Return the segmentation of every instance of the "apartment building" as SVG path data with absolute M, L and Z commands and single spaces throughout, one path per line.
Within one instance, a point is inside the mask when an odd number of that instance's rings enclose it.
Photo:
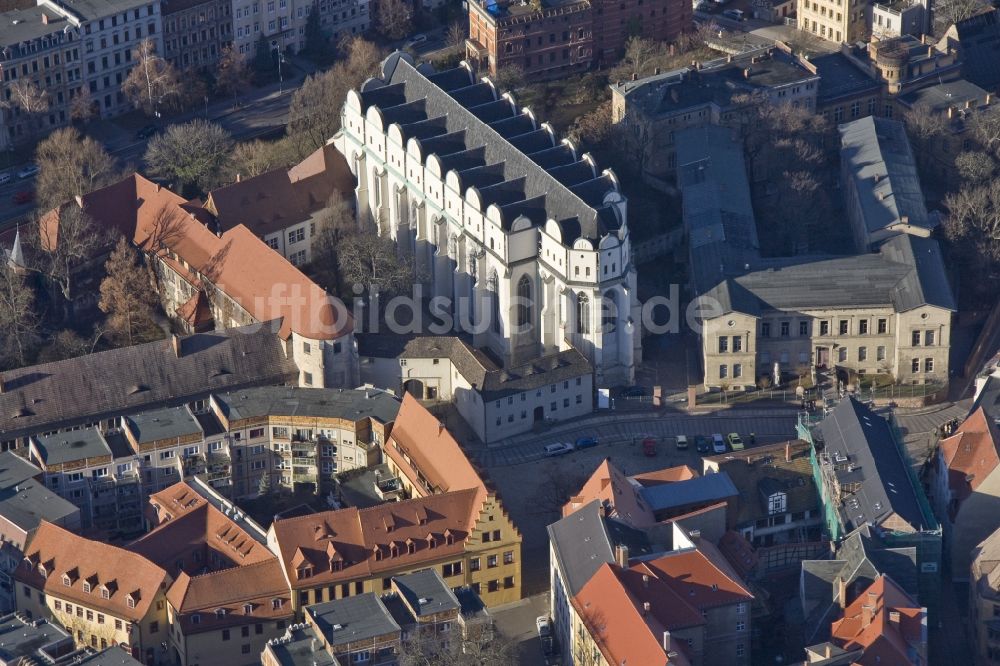
M 910 234 L 922 238 L 929 238 L 938 222 L 927 213 L 916 164 L 903 123 L 889 119 L 870 116 L 839 126 L 841 167 L 841 182 L 856 249 L 859 253 L 874 250 L 881 242 L 900 234 Z
M 124 649 L 118 646 L 112 646 L 100 651 L 89 648 L 76 648 L 74 638 L 59 626 L 43 619 L 30 620 L 22 613 L 0 616 L 0 637 L 4 650 L 2 662 L 5 666 L 27 663 L 36 664 L 72 664 L 82 666 L 139 666 L 143 663 L 135 659 Z
M 593 66 L 613 64 L 620 57 L 629 36 L 636 34 L 657 41 L 674 41 L 691 25 L 692 13 L 690 3 L 674 0 L 658 0 L 650 4 L 632 0 L 628 2 L 613 2 L 583 0 L 519 3 L 509 0 L 478 0 L 469 4 L 469 38 L 466 42 L 467 57 L 480 69 L 494 76 L 500 68 L 513 66 L 524 71 L 529 78 L 548 78 L 588 69 Z
M 1000 633 L 996 628 L 996 618 L 1000 608 L 1000 582 L 998 578 L 1000 558 L 1000 529 L 992 533 L 975 548 L 971 555 L 971 562 L 969 584 L 969 609 L 968 626 L 972 641 L 973 654 L 977 665 L 985 665 L 995 662 L 1000 656 Z
M 11 149 L 15 145 L 33 138 L 46 131 L 68 124 L 71 120 L 70 103 L 84 88 L 81 57 L 83 49 L 78 28 L 65 15 L 42 6 L 11 10 L 0 14 L 0 64 L 2 72 L 4 106 L 0 106 L 0 149 Z M 47 109 L 43 112 L 29 113 L 17 105 L 16 87 L 29 82 L 47 95 Z
M 11 451 L 0 453 L 0 534 L 4 535 L 0 548 L 0 612 L 9 613 L 14 610 L 14 586 L 11 576 L 23 559 L 25 546 L 43 520 L 77 532 L 81 526 L 80 509 L 45 486 L 42 481 L 42 470 Z
M 53 435 L 99 426 L 106 437 L 109 430 L 120 427 L 120 418 L 151 409 L 176 406 L 206 399 L 211 393 L 259 385 L 295 384 L 300 372 L 288 354 L 286 345 L 275 333 L 277 325 L 268 324 L 175 338 L 110 350 L 106 352 L 6 371 L 0 374 L 0 429 L 3 449 L 28 448 L 29 438 L 38 435 Z
M 213 72 L 224 50 L 233 40 L 233 21 L 231 10 L 233 3 L 228 0 L 160 0 L 164 33 L 163 40 L 164 48 L 163 57 L 180 71 L 191 69 Z
M 414 257 L 418 275 L 428 275 L 422 294 L 439 298 L 439 315 L 447 315 L 460 332 L 472 333 L 474 347 L 491 349 L 505 369 L 575 347 L 594 368 L 597 387 L 632 383 L 636 363 L 641 360 L 640 321 L 625 202 L 613 171 L 598 171 L 590 157 L 579 154 L 571 142 L 560 142 L 548 126 L 538 124 L 530 110 L 521 110 L 489 81 L 477 81 L 468 65 L 440 72 L 415 67 L 408 55 L 395 53 L 384 61 L 381 77 L 368 81 L 362 91 L 350 91 L 343 110 L 343 129 L 334 139 L 357 178 L 358 213 L 362 224 L 373 225 Z
M 678 133 L 677 145 L 684 220 L 689 239 L 693 291 L 715 309 L 715 316 L 704 319 L 702 333 L 704 384 L 708 387 L 742 388 L 755 385 L 761 376 L 773 381 L 819 369 L 840 368 L 853 376 L 887 374 L 902 383 L 947 383 L 951 317 L 956 308 L 937 241 L 907 233 L 898 233 L 882 243 L 877 252 L 837 257 L 815 256 L 761 257 L 741 147 L 733 142 L 727 128 L 701 127 Z M 886 215 L 864 224 L 865 230 L 888 224 L 889 211 L 876 203 L 870 207 Z M 879 189 L 889 185 L 873 183 Z
M 866 523 L 878 530 L 885 542 L 894 547 L 915 547 L 919 569 L 918 588 L 920 601 L 935 615 L 939 603 L 942 555 L 942 529 L 933 514 L 923 488 L 919 483 L 890 423 L 852 397 L 844 398 L 816 427 L 799 426 L 800 433 L 813 447 L 813 474 L 820 492 L 828 532 L 834 542 Z
M 268 549 L 266 531 L 200 480 L 178 483 L 150 497 L 152 531 L 129 545 L 129 550 L 143 556 L 171 573 L 173 581 L 166 593 L 170 631 L 169 640 L 172 663 L 187 666 L 198 664 L 229 664 L 247 666 L 260 663 L 260 655 L 269 640 L 282 636 L 294 617 L 288 587 L 276 556 Z
M 863 0 L 798 0 L 796 7 L 797 25 L 799 29 L 826 40 L 838 43 L 850 43 L 864 39 L 868 31 L 866 21 L 867 3 Z
M 339 387 L 356 385 L 357 363 L 351 314 L 343 303 L 326 292 L 243 225 L 237 225 L 218 235 L 209 229 L 210 215 L 202 208 L 135 173 L 113 184 L 64 205 L 79 207 L 93 217 L 97 227 L 121 232 L 146 254 L 156 275 L 155 285 L 166 313 L 176 318 L 186 331 L 196 332 L 255 324 L 280 319 L 278 337 L 285 343 L 285 353 L 300 368 L 299 383 L 308 387 Z M 50 243 L 57 243 L 61 207 L 41 216 L 39 223 L 43 237 Z
M 390 334 L 358 334 L 360 375 L 362 383 L 386 388 L 398 394 L 408 393 L 420 399 L 451 401 L 456 407 L 459 414 L 482 442 L 488 443 L 529 431 L 540 423 L 571 420 L 591 413 L 594 407 L 593 371 L 585 357 L 574 348 L 506 369 L 483 350 L 475 348 L 465 339 L 454 336 L 401 336 Z
M 344 158 L 332 144 L 327 144 L 290 168 L 279 168 L 248 179 L 237 178 L 237 182 L 209 192 L 203 207 L 212 217 L 209 225 L 219 232 L 226 232 L 241 224 L 260 238 L 270 247 L 294 265 L 306 264 L 312 260 L 311 243 L 322 230 L 322 212 L 329 204 L 332 197 L 353 204 L 355 180 Z
M 951 436 L 940 440 L 933 462 L 933 484 L 931 490 L 937 516 L 944 530 L 944 540 L 950 554 L 951 571 L 950 578 L 956 581 L 965 581 L 969 571 L 973 552 L 979 544 L 987 539 L 993 530 L 993 507 L 1000 493 L 1000 426 L 979 407 L 972 412 Z
M 118 547 L 84 538 L 49 523 L 42 522 L 28 546 L 25 558 L 15 572 L 17 608 L 29 618 L 44 618 L 58 623 L 72 635 L 77 646 L 103 649 L 117 644 L 128 649 L 132 657 L 148 665 L 170 663 L 165 646 L 169 631 L 167 614 L 166 591 L 171 579 L 167 572 L 141 556 Z
M 262 388 L 213 395 L 206 408 L 219 420 L 226 444 L 215 454 L 229 457 L 231 465 L 234 497 L 254 496 L 260 491 L 260 477 L 266 476 L 271 489 L 291 489 L 301 484 L 310 484 L 318 493 L 328 491 L 335 474 L 376 464 L 380 456 L 380 447 L 387 439 L 400 409 L 400 401 L 390 394 L 374 389 L 341 390 L 337 389 L 286 389 L 278 387 Z
M 119 433 L 112 433 L 106 438 L 99 429 L 93 427 L 48 435 L 37 435 L 29 442 L 28 453 L 31 460 L 41 468 L 45 485 L 80 509 L 81 526 L 112 536 L 134 534 L 142 529 L 143 496 L 138 470 L 131 465 L 132 453 Z
M 868 8 L 866 19 L 868 33 L 873 39 L 882 40 L 905 35 L 912 35 L 918 37 L 929 32 L 930 24 L 930 3 L 925 0 L 919 0 L 915 2 L 895 0 L 886 2 L 873 2 Z
M 773 104 L 788 104 L 815 111 L 820 78 L 814 65 L 807 59 L 794 55 L 779 41 L 779 45 L 741 56 L 691 66 L 630 81 L 611 82 L 612 100 L 612 121 L 621 127 L 633 153 L 639 156 L 644 179 L 653 186 L 664 189 L 677 172 L 675 134 L 686 128 L 710 124 L 738 128 L 744 125 L 749 107 L 749 96 L 765 97 Z

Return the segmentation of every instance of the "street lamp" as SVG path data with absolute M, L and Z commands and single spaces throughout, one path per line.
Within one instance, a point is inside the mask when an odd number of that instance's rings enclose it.
M 279 95 L 283 90 L 283 78 L 281 65 L 284 63 L 284 59 L 283 55 L 279 50 L 278 59 L 278 63 L 279 85 Z

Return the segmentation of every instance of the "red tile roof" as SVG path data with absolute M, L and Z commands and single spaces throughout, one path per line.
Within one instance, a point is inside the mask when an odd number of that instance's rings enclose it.
M 831 630 L 831 640 L 847 650 L 862 648 L 865 654 L 854 663 L 866 666 L 877 664 L 911 664 L 910 653 L 914 649 L 926 654 L 924 631 L 926 610 L 922 608 L 888 576 L 881 575 L 845 609 L 843 619 L 833 622 Z
M 174 571 L 177 560 L 182 560 L 187 571 L 197 571 L 212 564 L 208 552 L 213 551 L 220 557 L 218 566 L 241 566 L 274 560 L 276 556 L 242 527 L 217 509 L 184 482 L 180 482 L 150 497 L 150 503 L 157 511 L 160 524 L 151 531 L 129 545 L 129 549 L 144 556 L 169 571 Z M 193 561 L 187 556 L 195 551 L 200 554 L 200 561 Z
M 698 477 L 699 473 L 692 468 L 686 465 L 679 465 L 681 466 L 671 467 L 633 475 L 631 478 L 637 481 L 644 486 L 650 486 L 688 480 Z
M 471 488 L 477 490 L 477 501 L 481 505 L 488 493 L 484 481 L 447 428 L 412 395 L 405 392 L 399 411 L 384 449 L 386 456 L 391 459 L 416 487 L 423 488 L 425 493 L 440 493 Z
M 670 654 L 664 647 L 665 631 L 704 624 L 704 620 L 699 612 L 676 599 L 667 586 L 653 576 L 643 580 L 642 574 L 623 571 L 616 564 L 604 563 L 572 600 L 573 605 L 607 662 L 611 664 L 638 664 L 643 666 L 688 665 L 689 661 L 680 646 L 671 645 Z M 647 601 L 651 603 L 648 612 L 643 605 Z M 675 618 L 680 624 L 670 624 Z
M 345 200 L 352 201 L 356 181 L 345 159 L 331 143 L 313 152 L 298 164 L 288 169 L 281 168 L 211 191 L 203 207 L 216 216 L 220 229 L 225 231 L 240 225 L 246 226 L 256 235 L 265 236 L 306 220 L 312 215 L 326 206 L 332 194 L 336 192 Z
M 671 552 L 653 560 L 641 562 L 636 567 L 648 569 L 651 574 L 661 578 L 683 599 L 700 610 L 738 603 L 751 601 L 754 597 L 735 577 L 735 572 L 727 571 L 727 564 L 713 562 L 711 550 L 708 554 L 700 549 Z
M 167 572 L 141 555 L 104 543 L 84 538 L 43 520 L 25 550 L 25 559 L 14 572 L 16 579 L 55 597 L 72 600 L 88 607 L 105 610 L 109 614 L 135 621 L 144 617 L 157 594 L 166 587 L 170 579 Z M 108 588 L 109 598 L 103 599 L 102 587 Z M 84 583 L 90 583 L 91 592 L 84 592 Z M 135 603 L 130 607 L 128 599 Z
M 287 577 L 295 589 L 362 578 L 381 572 L 415 567 L 463 552 L 466 539 L 479 516 L 478 489 L 471 488 L 362 509 L 350 508 L 276 520 L 271 527 Z
M 1000 463 L 1000 456 L 997 448 L 1000 443 L 1000 433 L 994 423 L 987 416 L 983 408 L 979 407 L 963 422 L 954 435 L 942 440 L 940 444 L 942 456 L 948 470 L 948 484 L 955 498 L 960 501 L 966 498 L 979 487 Z

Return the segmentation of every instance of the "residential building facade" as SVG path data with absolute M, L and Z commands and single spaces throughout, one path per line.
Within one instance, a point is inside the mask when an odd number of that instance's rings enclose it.
M 163 57 L 180 71 L 189 70 L 201 70 L 214 73 L 215 68 L 225 49 L 233 40 L 232 2 L 228 0 L 160 0 L 164 30 L 164 46 Z
M 549 127 L 538 124 L 529 110 L 521 111 L 489 81 L 477 82 L 467 66 L 435 73 L 415 66 L 407 55 L 397 53 L 384 61 L 382 77 L 368 81 L 362 91 L 350 91 L 344 106 L 342 131 L 335 139 L 357 178 L 358 215 L 363 224 L 374 226 L 414 257 L 417 275 L 428 275 L 424 293 L 436 302 L 435 317 L 444 317 L 459 332 L 472 333 L 474 347 L 491 349 L 507 368 L 574 347 L 593 365 L 597 387 L 631 383 L 636 363 L 641 359 L 639 303 L 636 296 L 625 201 L 612 171 L 598 172 L 589 156 L 580 156 L 570 142 L 559 142 Z
M 975 664 L 984 666 L 995 662 L 1000 656 L 1000 635 L 996 628 L 996 618 L 1000 610 L 1000 569 L 997 565 L 1000 560 L 1000 529 L 992 533 L 977 546 L 971 555 L 971 564 L 969 576 L 969 609 L 968 624 L 971 637 Z
M 796 21 L 799 29 L 825 40 L 838 43 L 849 43 L 863 39 L 867 31 L 865 17 L 868 10 L 865 0 L 798 0 L 796 7 Z
M 480 68 L 494 76 L 500 68 L 513 67 L 523 70 L 528 78 L 549 78 L 587 69 L 595 65 L 610 65 L 620 57 L 629 36 L 638 35 L 657 41 L 674 41 L 690 26 L 693 12 L 689 2 L 674 0 L 661 0 L 644 4 L 635 0 L 622 3 L 614 3 L 601 0 L 576 0 L 569 2 L 554 2 L 518 3 L 508 0 L 500 2 L 478 0 L 469 4 L 469 38 L 466 42 L 466 56 Z
M 81 537 L 49 523 L 42 522 L 27 549 L 25 558 L 14 574 L 16 582 L 16 607 L 30 618 L 44 618 L 57 622 L 73 636 L 77 646 L 103 649 L 115 645 L 126 646 L 133 657 L 148 665 L 169 663 L 165 646 L 168 635 L 166 590 L 171 579 L 165 571 L 143 557 L 120 548 Z

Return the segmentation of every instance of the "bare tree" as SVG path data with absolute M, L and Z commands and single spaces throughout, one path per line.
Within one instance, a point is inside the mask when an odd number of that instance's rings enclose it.
M 933 4 L 934 28 L 935 34 L 941 35 L 952 25 L 984 11 L 991 6 L 982 0 L 938 0 Z
M 188 189 L 195 187 L 205 193 L 227 180 L 227 168 L 231 155 L 233 142 L 229 133 L 217 124 L 199 119 L 183 124 L 170 126 L 165 133 L 157 136 L 150 142 L 144 157 L 150 171 L 154 176 L 173 180 Z
M 99 339 L 103 334 L 103 329 L 98 329 L 89 338 L 85 338 L 72 329 L 63 329 L 56 334 L 48 344 L 39 351 L 37 362 L 48 362 L 67 359 L 85 355 L 93 352 Z
M 220 93 L 233 96 L 234 103 L 238 104 L 239 95 L 246 90 L 250 83 L 251 73 L 245 57 L 230 45 L 224 48 L 217 66 L 215 87 Z
M 32 136 L 39 131 L 38 117 L 49 110 L 50 104 L 49 94 L 28 78 L 18 78 L 8 84 L 7 89 L 10 93 L 10 100 L 0 98 L 0 105 L 6 108 L 19 110 L 26 116 L 26 123 Z
M 260 140 L 237 143 L 233 151 L 231 164 L 234 172 L 243 178 L 252 178 L 268 171 L 275 167 L 274 151 L 271 145 Z
M 940 113 L 936 112 L 928 105 L 921 104 L 905 112 L 903 119 L 920 172 L 926 177 L 930 174 L 934 162 L 933 147 L 948 130 L 948 118 Z
M 126 238 L 121 237 L 105 265 L 106 275 L 100 286 L 99 308 L 108 315 L 110 328 L 129 345 L 134 344 L 137 331 L 149 328 L 153 321 L 154 305 L 158 299 L 151 286 L 148 272 L 139 262 L 139 255 Z
M 56 286 L 63 298 L 68 312 L 75 296 L 75 280 L 78 270 L 88 262 L 93 260 L 107 244 L 107 236 L 77 204 L 71 203 L 65 205 L 57 212 L 50 213 L 58 218 L 38 223 L 35 233 L 28 236 L 29 245 L 35 250 L 32 254 L 35 260 L 30 268 L 40 273 Z
M 526 78 L 524 70 L 521 66 L 514 64 L 508 64 L 498 68 L 493 80 L 500 91 L 514 91 L 523 87 L 526 83 Z
M 992 108 L 973 114 L 970 124 L 973 138 L 981 145 L 983 149 L 996 158 L 1000 158 L 1000 114 Z
M 154 40 L 147 38 L 141 42 L 134 52 L 133 57 L 135 65 L 122 85 L 122 92 L 137 108 L 141 108 L 146 115 L 159 114 L 161 110 L 169 110 L 180 102 L 182 88 L 178 74 L 175 68 L 156 53 Z
M 446 33 L 445 43 L 449 46 L 455 47 L 464 43 L 466 36 L 466 29 L 464 24 L 459 21 L 453 21 L 450 25 Z
M 337 251 L 338 264 L 342 278 L 345 282 L 366 286 L 370 293 L 393 294 L 402 292 L 413 281 L 413 268 L 408 260 L 398 255 L 395 243 L 391 238 L 379 236 L 373 231 L 366 230 L 352 233 L 342 238 Z
M 412 31 L 413 25 L 413 12 L 410 4 L 404 0 L 378 0 L 376 4 L 376 17 L 377 29 L 381 34 L 390 39 L 401 39 Z
M 0 261 L 0 364 L 22 366 L 28 363 L 30 354 L 37 342 L 39 318 L 35 310 L 35 301 L 34 294 L 23 274 L 15 269 L 5 261 Z
M 72 98 L 70 102 L 70 116 L 73 121 L 78 122 L 85 125 L 97 115 L 98 111 L 88 88 L 82 86 Z
M 549 463 L 542 476 L 543 482 L 538 485 L 531 496 L 531 504 L 538 513 L 560 513 L 568 500 L 582 488 L 590 476 L 577 469 L 560 469 Z
M 111 157 L 100 144 L 88 137 L 84 137 L 75 127 L 57 129 L 37 146 L 35 160 L 40 169 L 36 185 L 39 210 L 46 211 L 113 182 L 120 176 Z
M 510 639 L 490 624 L 469 626 L 464 636 L 459 624 L 452 622 L 452 628 L 447 632 L 437 631 L 432 627 L 418 629 L 402 644 L 399 657 L 400 666 L 506 666 L 517 662 L 517 645 Z
M 992 177 L 996 170 L 996 161 L 989 153 L 977 151 L 961 152 L 955 159 L 956 169 L 964 182 L 973 185 L 979 185 Z
M 333 293 L 338 293 L 340 285 L 340 276 L 338 271 L 341 242 L 345 236 L 358 229 L 353 209 L 336 190 L 328 201 L 326 207 L 315 216 L 317 234 L 311 245 L 311 260 L 308 270 L 311 277 L 322 287 Z
M 983 185 L 966 187 L 956 194 L 946 196 L 945 203 L 949 213 L 945 228 L 948 237 L 954 241 L 968 244 L 987 266 L 993 266 L 1000 261 L 1000 182 L 993 180 Z

